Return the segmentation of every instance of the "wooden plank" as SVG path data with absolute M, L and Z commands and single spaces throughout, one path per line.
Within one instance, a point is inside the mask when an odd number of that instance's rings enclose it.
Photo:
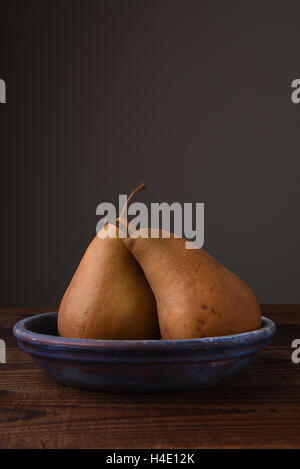
M 300 366 L 291 362 L 291 339 L 300 338 L 299 317 L 300 305 L 268 305 L 263 307 L 264 314 L 277 321 L 278 331 L 271 346 L 260 354 L 256 360 L 235 380 L 225 386 L 188 393 L 143 395 L 134 395 L 99 393 L 62 386 L 46 375 L 25 352 L 18 349 L 11 330 L 12 325 L 22 317 L 39 312 L 41 308 L 29 309 L 0 310 L 0 335 L 4 336 L 7 344 L 7 364 L 0 364 L 0 448 L 7 448 L 257 448 L 300 448 Z
M 262 304 L 261 307 L 262 314 L 271 319 L 277 324 L 284 324 L 289 323 L 300 324 L 300 305 L 294 304 L 275 305 L 269 304 Z
M 299 386 L 293 387 L 286 392 L 284 386 L 269 388 L 260 386 L 249 388 L 235 388 L 217 389 L 210 392 L 205 391 L 177 396 L 139 396 L 109 395 L 67 390 L 65 397 L 48 392 L 41 394 L 31 395 L 24 393 L 8 393 L 1 396 L 1 418 L 5 418 L 5 431 L 1 431 L 0 446 L 5 447 L 33 447 L 70 448 L 74 447 L 83 448 L 100 447 L 104 448 L 163 447 L 271 447 L 300 447 L 299 433 L 300 429 Z

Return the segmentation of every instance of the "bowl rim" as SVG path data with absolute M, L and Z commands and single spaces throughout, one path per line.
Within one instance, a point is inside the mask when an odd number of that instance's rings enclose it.
M 13 328 L 13 334 L 18 341 L 29 343 L 33 345 L 43 345 L 49 347 L 60 347 L 66 349 L 95 350 L 104 350 L 111 351 L 115 350 L 134 351 L 154 351 L 178 349 L 203 349 L 207 350 L 221 347 L 224 348 L 231 348 L 235 346 L 243 346 L 252 345 L 269 340 L 274 334 L 276 330 L 276 326 L 271 319 L 262 316 L 262 325 L 260 329 L 242 333 L 230 335 L 213 337 L 187 339 L 169 340 L 155 339 L 157 340 L 114 340 L 92 339 L 76 339 L 37 333 L 30 331 L 29 327 L 31 322 L 41 317 L 45 318 L 58 315 L 57 311 L 34 315 L 21 320 L 16 323 Z

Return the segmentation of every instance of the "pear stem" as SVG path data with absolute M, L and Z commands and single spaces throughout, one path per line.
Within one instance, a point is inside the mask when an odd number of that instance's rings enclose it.
M 125 204 L 120 215 L 119 219 L 123 218 L 124 215 L 132 201 L 138 192 L 139 192 L 146 189 L 146 184 L 144 183 L 142 183 L 132 191 Z

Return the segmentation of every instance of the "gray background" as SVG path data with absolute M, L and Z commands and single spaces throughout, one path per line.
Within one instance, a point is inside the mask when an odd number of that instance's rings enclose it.
M 85 249 L 94 235 L 97 219 L 95 208 L 102 201 L 117 202 L 118 194 L 126 193 L 145 179 L 149 190 L 141 195 L 140 201 L 205 202 L 205 248 L 220 261 L 250 284 L 260 302 L 300 302 L 299 253 L 300 224 L 299 219 L 299 152 L 300 106 L 291 103 L 291 81 L 300 77 L 300 3 L 295 1 L 278 2 L 145 0 L 141 1 L 90 1 L 12 2 L 2 8 L 0 40 L 0 77 L 7 83 L 7 104 L 0 106 L 1 202 L 2 213 L 1 306 L 53 306 L 57 305 Z

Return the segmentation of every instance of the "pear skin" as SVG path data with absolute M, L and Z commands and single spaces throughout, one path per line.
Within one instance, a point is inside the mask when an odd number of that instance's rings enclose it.
M 170 238 L 162 238 L 163 231 L 159 230 L 158 238 L 143 237 L 149 234 L 147 229 L 140 229 L 140 237 L 128 237 L 122 240 L 140 264 L 145 274 L 156 299 L 160 330 L 162 339 L 168 340 L 198 338 L 220 336 L 241 333 L 259 329 L 261 325 L 261 315 L 259 306 L 253 293 L 246 283 L 223 266 L 203 249 L 186 249 L 186 241 L 182 238 L 175 238 L 172 233 Z
M 58 329 L 61 336 L 74 338 L 123 340 L 140 339 L 154 339 L 159 338 L 159 331 L 155 299 L 141 268 L 132 255 L 125 246 L 120 238 L 108 238 L 102 239 L 96 236 L 85 253 L 60 304 L 58 318 Z M 116 229 L 114 225 L 108 224 L 102 230 Z
M 86 251 L 64 295 L 59 308 L 58 317 L 58 329 L 61 336 L 74 338 L 118 340 L 151 339 L 156 339 L 160 337 L 155 298 L 140 266 L 125 245 L 120 237 L 120 231 L 116 224 L 107 224 L 93 240 Z M 131 199 L 138 191 L 144 189 L 143 184 L 132 193 Z M 109 237 L 116 233 L 116 237 Z

